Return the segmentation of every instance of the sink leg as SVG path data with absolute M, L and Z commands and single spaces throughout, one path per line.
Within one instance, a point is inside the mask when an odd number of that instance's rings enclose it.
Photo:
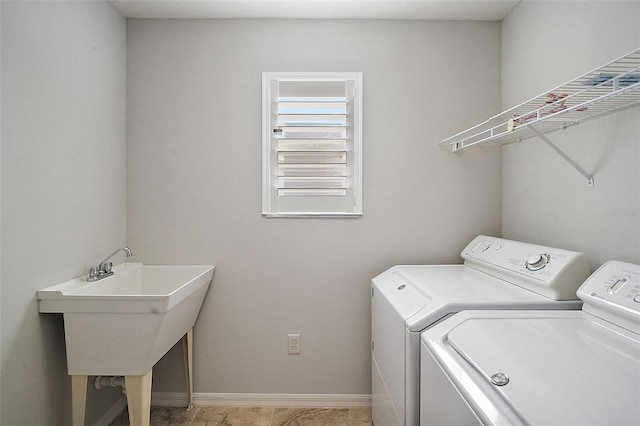
M 84 375 L 71 375 L 72 395 L 72 422 L 73 426 L 84 426 L 86 402 L 87 380 L 88 376 Z
M 189 401 L 187 411 L 191 410 L 193 406 L 193 360 L 192 356 L 193 352 L 193 328 L 191 328 L 183 338 L 182 341 L 182 348 L 184 364 L 185 369 L 188 388 L 188 397 Z
M 127 397 L 130 426 L 149 426 L 150 422 L 151 389 L 152 379 L 152 368 L 144 376 L 125 376 L 125 381 L 127 392 Z

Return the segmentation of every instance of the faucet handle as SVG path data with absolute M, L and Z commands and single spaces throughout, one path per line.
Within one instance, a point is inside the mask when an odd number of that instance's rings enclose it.
M 104 273 L 108 274 L 112 272 L 112 262 L 106 262 L 101 265 L 101 271 Z
M 90 269 L 89 276 L 90 280 L 92 278 L 98 277 L 99 275 L 99 270 L 98 266 L 92 266 Z

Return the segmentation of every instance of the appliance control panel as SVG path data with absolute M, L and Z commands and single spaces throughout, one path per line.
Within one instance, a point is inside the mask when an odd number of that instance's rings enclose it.
M 623 326 L 616 320 L 617 316 L 628 319 L 640 327 L 640 265 L 619 261 L 611 260 L 600 267 L 578 290 L 578 295 L 584 302 L 586 311 L 589 311 L 602 318 Z M 597 312 L 593 312 L 592 307 L 597 308 Z
M 564 300 L 577 299 L 576 291 L 589 275 L 590 269 L 588 258 L 582 253 L 481 235 L 470 242 L 461 253 L 466 265 L 470 266 L 535 292 L 556 300 Z

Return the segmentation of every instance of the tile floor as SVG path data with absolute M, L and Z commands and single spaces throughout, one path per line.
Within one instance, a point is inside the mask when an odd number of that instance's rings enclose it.
M 218 407 L 194 407 L 190 412 L 181 407 L 151 407 L 150 426 L 291 426 L 371 426 L 371 407 L 343 408 L 292 408 L 270 407 L 238 407 L 220 406 Z M 110 426 L 125 426 L 129 425 L 127 409 L 113 422 Z

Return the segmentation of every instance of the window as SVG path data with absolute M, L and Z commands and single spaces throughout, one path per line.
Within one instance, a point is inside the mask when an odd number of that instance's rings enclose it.
M 262 214 L 269 217 L 286 216 L 362 216 L 362 73 L 274 73 L 264 72 L 263 77 L 263 170 L 262 183 L 263 189 Z

